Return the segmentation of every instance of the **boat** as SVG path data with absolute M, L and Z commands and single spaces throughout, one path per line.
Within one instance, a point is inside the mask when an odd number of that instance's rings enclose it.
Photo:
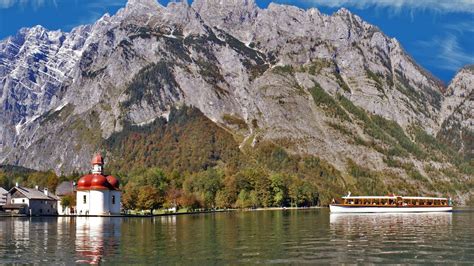
M 333 200 L 332 204 L 329 205 L 331 213 L 400 213 L 423 212 L 448 212 L 453 210 L 452 201 L 450 198 L 431 197 L 405 196 L 392 195 L 386 196 L 351 196 L 350 193 L 348 195 L 341 198 L 341 200 Z

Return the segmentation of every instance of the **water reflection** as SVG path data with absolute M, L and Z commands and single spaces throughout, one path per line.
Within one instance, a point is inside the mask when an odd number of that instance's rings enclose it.
M 429 263 L 440 264 L 474 262 L 474 212 L 435 213 L 427 214 L 332 214 L 326 209 L 309 209 L 296 211 L 264 211 L 172 216 L 148 218 L 53 217 L 49 218 L 0 218 L 0 264 L 38 264 L 42 265 L 83 263 L 128 264 L 270 264 L 274 263 L 289 264 L 316 263 L 320 264 L 357 263 Z
M 120 241 L 121 229 L 120 227 L 122 220 L 121 218 L 91 217 L 76 217 L 76 225 L 75 240 L 77 263 L 87 263 L 96 264 L 102 262 L 104 256 L 110 255 L 117 251 L 115 250 L 119 245 Z
M 375 263 L 381 263 L 395 260 L 407 263 L 414 262 L 420 259 L 434 259 L 433 257 L 429 258 L 428 254 L 437 253 L 441 262 L 448 258 L 452 258 L 452 250 L 439 244 L 449 241 L 452 231 L 452 213 L 428 213 L 372 214 L 330 214 L 330 224 L 331 242 L 341 251 L 342 261 L 350 260 L 351 256 L 356 256 Z
M 358 227 L 362 225 L 369 225 L 374 228 L 387 227 L 398 227 L 419 225 L 420 226 L 435 226 L 450 225 L 452 222 L 452 212 L 441 212 L 437 213 L 385 213 L 377 214 L 373 213 L 359 214 L 330 213 L 330 222 L 331 228 L 339 226 L 343 226 L 345 228 L 349 228 Z

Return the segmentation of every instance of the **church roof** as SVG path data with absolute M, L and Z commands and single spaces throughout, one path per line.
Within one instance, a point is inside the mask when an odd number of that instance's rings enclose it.
M 78 182 L 77 189 L 78 190 L 119 190 L 119 182 L 115 177 L 111 176 L 106 176 L 99 174 L 89 174 L 80 178 Z

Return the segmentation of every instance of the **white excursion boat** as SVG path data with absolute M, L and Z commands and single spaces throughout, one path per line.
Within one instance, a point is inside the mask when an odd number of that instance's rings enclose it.
M 329 205 L 331 213 L 396 213 L 419 212 L 445 212 L 452 211 L 453 208 L 451 199 L 445 198 L 429 197 L 397 196 L 393 195 L 389 196 L 351 196 L 350 193 L 346 196 L 342 197 L 342 200 L 338 201 L 333 200 L 333 203 Z

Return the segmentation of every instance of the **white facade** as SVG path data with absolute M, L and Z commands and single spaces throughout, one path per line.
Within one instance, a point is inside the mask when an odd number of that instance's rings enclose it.
M 63 206 L 61 204 L 61 200 L 58 200 L 57 205 L 58 214 L 61 215 L 69 215 L 73 214 L 70 207 L 67 207 L 63 208 Z
M 116 190 L 87 190 L 83 191 L 77 191 L 76 210 L 78 215 L 119 215 L 121 207 L 121 192 Z
M 40 190 L 37 188 L 33 189 L 17 186 L 16 186 L 9 191 L 10 197 L 10 204 L 19 206 L 23 205 L 25 207 L 20 211 L 27 215 L 57 215 L 57 198 L 49 195 L 48 189 Z

